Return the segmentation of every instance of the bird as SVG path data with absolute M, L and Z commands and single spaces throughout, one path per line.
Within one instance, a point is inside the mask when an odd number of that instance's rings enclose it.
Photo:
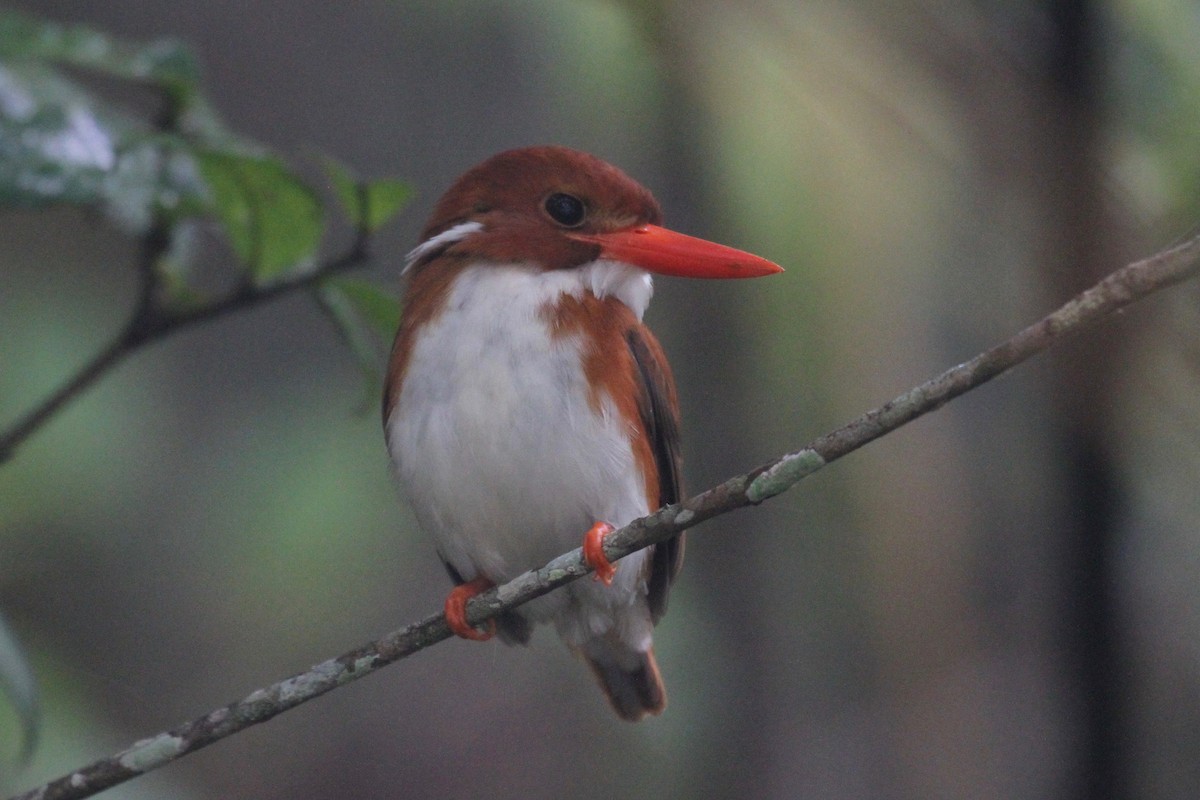
M 467 170 L 438 200 L 404 266 L 403 312 L 384 378 L 383 423 L 393 473 L 422 530 L 432 538 L 454 586 L 446 598 L 443 612 L 450 631 L 466 639 L 528 644 L 535 625 L 552 622 L 563 641 L 587 662 L 619 718 L 634 721 L 663 712 L 667 695 L 653 649 L 652 630 L 666 610 L 669 590 L 682 566 L 683 535 L 609 563 L 603 552 L 604 535 L 682 498 L 679 411 L 674 380 L 661 346 L 641 320 L 654 291 L 651 274 L 707 278 L 745 278 L 783 271 L 767 259 L 663 228 L 660 206 L 648 189 L 599 157 L 561 146 L 546 145 L 504 151 Z M 484 630 L 468 625 L 465 610 L 468 599 L 580 545 L 597 580 L 579 580 L 492 619 Z

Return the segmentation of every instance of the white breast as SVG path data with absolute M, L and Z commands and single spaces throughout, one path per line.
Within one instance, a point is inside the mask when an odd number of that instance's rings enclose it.
M 602 415 L 593 412 L 580 356 L 581 341 L 574 335 L 551 337 L 542 310 L 564 293 L 615 294 L 641 316 L 650 295 L 649 275 L 620 264 L 598 262 L 586 268 L 545 273 L 520 266 L 482 265 L 461 272 L 441 313 L 423 328 L 413 347 L 397 405 L 387 423 L 388 443 L 397 475 L 423 528 L 435 538 L 440 554 L 466 580 L 481 574 L 499 583 L 581 544 L 584 532 L 598 519 L 619 526 L 650 512 L 629 442 L 631 433 L 609 399 L 602 399 Z M 556 616 L 561 634 L 575 645 L 617 624 L 628 625 L 617 607 L 645 606 L 641 553 L 619 561 L 616 582 L 607 588 L 586 579 L 536 602 L 529 611 L 535 620 Z

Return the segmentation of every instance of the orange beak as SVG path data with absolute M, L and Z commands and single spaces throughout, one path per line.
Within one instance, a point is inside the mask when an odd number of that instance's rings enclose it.
M 676 232 L 654 225 L 647 224 L 630 229 L 603 233 L 567 233 L 571 239 L 600 245 L 602 258 L 624 262 L 651 272 L 665 275 L 695 278 L 751 278 L 783 272 L 782 268 L 767 260 L 740 250 Z

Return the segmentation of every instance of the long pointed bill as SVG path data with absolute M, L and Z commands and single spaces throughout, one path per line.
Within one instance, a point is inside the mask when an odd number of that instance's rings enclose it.
M 695 278 L 751 278 L 783 272 L 782 268 L 767 260 L 740 250 L 676 232 L 654 225 L 647 224 L 627 230 L 603 233 L 567 233 L 570 238 L 600 245 L 602 258 L 624 262 L 658 274 Z

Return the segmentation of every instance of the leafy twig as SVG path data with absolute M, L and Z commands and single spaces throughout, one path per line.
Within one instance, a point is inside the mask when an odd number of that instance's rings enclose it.
M 345 252 L 318 265 L 314 268 L 265 285 L 244 284 L 222 296 L 197 305 L 175 308 L 164 304 L 154 291 L 155 285 L 146 282 L 127 323 L 117 336 L 57 389 L 0 434 L 0 465 L 11 458 L 18 447 L 52 418 L 64 405 L 73 400 L 126 357 L 143 347 L 193 325 L 255 306 L 295 291 L 312 287 L 324 280 L 364 263 L 368 257 L 368 237 L 361 229 L 354 242 Z M 155 237 L 148 233 L 142 258 L 152 262 L 160 257 L 166 245 L 165 237 Z
M 604 541 L 605 554 L 612 560 L 665 540 L 712 517 L 761 502 L 784 491 L 827 464 L 933 410 L 1050 347 L 1054 342 L 1152 293 L 1192 277 L 1200 268 L 1200 240 L 1200 236 L 1142 261 L 1128 265 L 1066 303 L 1061 308 L 1002 343 L 920 385 L 791 454 L 779 458 L 676 505 L 668 506 L 609 535 Z M 254 692 L 243 699 L 86 766 L 11 800 L 71 800 L 88 797 L 263 721 L 445 639 L 451 635 L 441 614 L 424 619 L 280 682 Z M 479 596 L 468 604 L 468 622 L 479 623 L 587 574 L 590 570 L 578 548 Z

